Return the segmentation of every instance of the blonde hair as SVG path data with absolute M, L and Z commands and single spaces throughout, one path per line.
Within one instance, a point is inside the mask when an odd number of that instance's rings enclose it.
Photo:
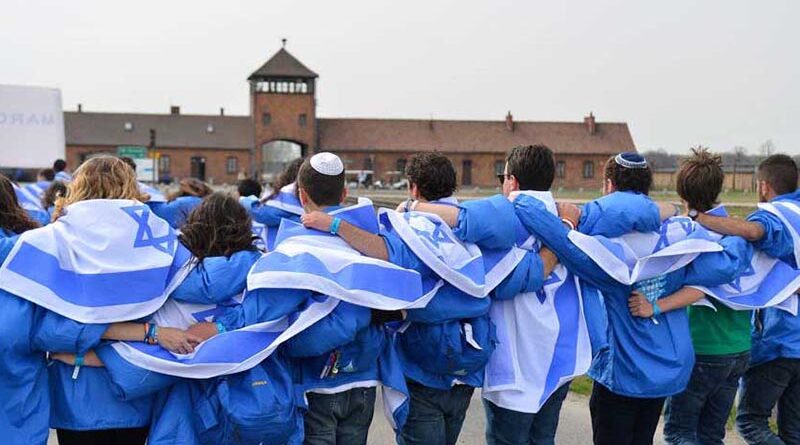
M 91 158 L 86 161 L 74 172 L 73 177 L 68 186 L 66 195 L 57 199 L 55 203 L 54 221 L 60 216 L 64 208 L 76 202 L 95 199 L 126 199 L 144 202 L 150 199 L 148 195 L 140 192 L 135 172 L 132 168 L 119 158 L 111 156 L 104 155 Z

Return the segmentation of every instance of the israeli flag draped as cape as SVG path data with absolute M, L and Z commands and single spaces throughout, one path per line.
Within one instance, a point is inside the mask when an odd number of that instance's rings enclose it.
M 43 210 L 40 199 L 35 195 L 28 190 L 24 188 L 19 186 L 15 183 L 12 183 L 18 201 L 20 205 L 23 209 L 28 210 L 34 211 Z
M 0 269 L 0 288 L 73 320 L 84 323 L 108 323 L 138 319 L 152 314 L 162 306 L 170 293 L 183 279 L 188 269 L 190 254 L 178 241 L 176 234 L 167 222 L 152 214 L 147 206 L 137 201 L 127 200 L 87 200 L 67 206 L 66 214 L 50 225 L 23 233 Z
M 138 185 L 140 192 L 145 193 L 149 195 L 149 202 L 166 202 L 167 200 L 165 196 L 161 191 L 154 187 L 144 183 L 138 181 Z
M 677 270 L 687 265 L 702 253 L 723 251 L 723 249 L 712 234 L 695 223 L 689 217 L 673 217 L 663 223 L 659 233 L 649 232 L 637 232 L 626 234 L 617 238 L 608 238 L 601 236 L 589 236 L 574 230 L 569 232 L 569 239 L 611 277 L 623 284 L 628 285 Z
M 499 406 L 521 412 L 537 413 L 555 391 L 561 386 L 574 378 L 587 372 L 591 363 L 592 353 L 584 312 L 581 291 L 577 278 L 566 270 L 562 265 L 558 265 L 546 280 L 542 289 L 536 292 L 521 294 L 510 300 L 496 300 L 491 303 L 490 316 L 496 327 L 498 344 L 486 367 L 483 397 Z M 523 191 L 542 201 L 550 212 L 556 214 L 555 202 L 550 192 Z M 539 243 L 529 235 L 520 238 L 522 247 L 537 251 Z
M 434 271 L 442 279 L 465 293 L 474 297 L 484 297 L 512 272 L 526 254 L 524 250 L 516 248 L 506 251 L 493 251 L 485 255 L 476 245 L 460 241 L 445 222 L 437 215 L 414 211 L 401 213 L 384 208 L 379 210 L 379 220 L 387 231 L 396 233 L 418 258 Z M 454 199 L 443 203 L 453 203 Z
M 749 266 L 741 276 L 731 283 L 711 288 L 696 287 L 732 309 L 757 309 L 775 306 L 797 316 L 798 308 L 798 297 L 796 292 L 800 286 L 800 270 L 795 269 L 789 265 L 760 251 L 756 251 Z M 793 240 L 796 262 L 800 255 L 800 239 L 798 235 L 800 228 L 800 209 L 796 204 L 789 202 L 760 203 L 758 207 L 777 216 L 789 230 Z M 727 216 L 727 211 L 715 209 L 717 213 L 708 212 L 717 216 Z
M 268 288 L 273 289 L 306 289 L 358 305 L 375 309 L 390 310 L 424 307 L 441 284 L 423 281 L 418 272 L 402 268 L 393 264 L 361 255 L 340 238 L 330 234 L 305 228 L 302 224 L 284 219 L 280 226 L 275 249 L 258 260 L 248 276 L 248 289 Z M 360 198 L 358 204 L 331 212 L 330 214 L 372 233 L 378 233 L 378 227 L 372 203 L 369 199 Z
M 40 181 L 33 183 L 29 184 L 24 187 L 31 195 L 39 199 L 42 197 L 51 184 L 51 181 Z
M 202 379 L 237 373 L 251 369 L 267 358 L 283 343 L 329 314 L 340 301 L 333 298 L 322 298 L 312 302 L 301 312 L 267 322 L 254 324 L 232 331 L 225 332 L 210 338 L 196 347 L 193 353 L 184 355 L 171 353 L 158 345 L 151 345 L 141 342 L 116 342 L 112 346 L 122 358 L 138 367 L 163 374 L 186 378 Z M 184 329 L 198 322 L 213 321 L 226 307 L 242 303 L 242 295 L 223 305 L 208 305 L 184 303 L 171 299 L 154 315 L 153 320 L 157 325 Z
M 277 208 L 296 215 L 300 215 L 304 214 L 303 208 L 297 196 L 295 183 L 291 183 L 281 188 L 279 192 L 270 200 L 266 201 L 265 205 Z

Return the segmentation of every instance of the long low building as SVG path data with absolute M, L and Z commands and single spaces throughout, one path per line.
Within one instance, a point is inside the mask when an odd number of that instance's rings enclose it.
M 498 183 L 497 175 L 503 172 L 505 154 L 513 147 L 519 145 L 545 144 L 556 152 L 557 170 L 556 188 L 600 188 L 603 164 L 608 157 L 620 151 L 635 151 L 635 146 L 626 123 L 597 122 L 592 114 L 576 122 L 543 122 L 515 121 L 510 112 L 500 121 L 352 118 L 318 118 L 316 114 L 316 75 L 282 47 L 277 53 L 249 76 L 251 111 L 248 116 L 228 116 L 221 108 L 219 115 L 184 115 L 176 105 L 166 114 L 85 112 L 80 104 L 77 111 L 64 112 L 68 163 L 73 168 L 89 156 L 99 153 L 132 153 L 157 158 L 159 176 L 162 181 L 193 177 L 216 183 L 231 183 L 243 175 L 256 174 L 269 181 L 294 158 L 321 151 L 331 151 L 341 155 L 349 170 L 385 184 L 399 180 L 409 156 L 416 152 L 437 150 L 449 156 L 456 167 L 461 187 L 495 187 Z

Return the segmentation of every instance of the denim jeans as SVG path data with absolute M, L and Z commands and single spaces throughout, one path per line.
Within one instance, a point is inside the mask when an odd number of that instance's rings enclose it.
M 595 382 L 593 388 L 589 404 L 592 423 L 594 445 L 651 445 L 661 414 L 665 398 L 635 398 L 614 393 L 602 385 Z
M 454 445 L 457 441 L 475 388 L 467 385 L 457 385 L 448 390 L 430 388 L 408 379 L 407 383 L 410 393 L 410 406 L 408 418 L 398 438 L 398 444 L 403 445 Z
M 670 445 L 722 445 L 726 432 L 727 419 L 733 405 L 740 379 L 746 370 L 750 356 L 749 351 L 743 353 L 724 355 L 698 355 L 687 387 L 684 392 L 668 398 L 665 416 L 664 438 Z
M 761 364 L 750 369 L 744 374 L 736 422 L 737 430 L 748 444 L 781 445 L 800 445 L 800 359 L 788 359 L 780 358 L 775 360 Z M 769 419 L 776 404 L 778 408 L 778 436 L 769 429 Z
M 309 393 L 307 396 L 309 408 L 304 417 L 305 429 L 304 445 L 366 445 L 368 432 L 373 416 L 376 394 L 376 387 L 369 388 L 355 388 L 343 392 L 332 394 Z
M 502 408 L 485 399 L 483 401 L 487 418 L 486 435 L 486 444 L 491 445 L 554 445 L 561 408 L 569 390 L 569 384 L 565 384 L 553 393 L 537 414 L 525 413 Z

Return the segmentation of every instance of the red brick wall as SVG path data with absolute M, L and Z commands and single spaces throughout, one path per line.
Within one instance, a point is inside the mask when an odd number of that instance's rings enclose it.
M 500 185 L 495 170 L 495 163 L 505 164 L 505 153 L 444 153 L 449 157 L 456 169 L 459 186 L 463 189 L 474 187 L 495 187 Z M 553 189 L 562 187 L 568 189 L 598 189 L 602 187 L 602 170 L 608 155 L 564 155 L 556 154 L 556 161 L 565 161 L 565 178 L 555 178 Z M 397 170 L 397 160 L 410 157 L 415 152 L 399 153 L 349 152 L 337 152 L 345 162 L 347 170 L 360 170 L 365 169 L 365 159 L 372 155 L 372 169 L 375 173 L 374 180 L 389 181 L 398 180 L 395 176 L 390 177 L 387 172 Z M 463 185 L 463 168 L 465 160 L 470 160 L 472 164 L 472 182 L 470 186 Z M 594 176 L 590 178 L 583 178 L 583 167 L 585 161 L 591 161 L 594 166 Z
M 310 94 L 285 94 L 255 93 L 251 97 L 255 127 L 256 163 L 256 169 L 260 169 L 261 163 L 261 148 L 263 144 L 276 140 L 289 140 L 303 145 L 306 149 L 306 153 L 312 153 L 316 146 L 316 121 L 315 96 Z M 271 117 L 270 123 L 264 126 L 262 117 L 264 113 L 269 113 Z M 300 126 L 299 119 L 300 114 L 306 114 L 306 122 L 304 126 Z
M 237 181 L 238 172 L 227 173 L 227 159 L 232 156 L 238 159 L 238 170 L 247 171 L 249 159 L 249 150 L 194 149 L 188 148 L 159 148 L 159 153 L 170 157 L 170 167 L 169 176 L 174 179 L 181 179 L 191 176 L 191 158 L 195 156 L 205 157 L 206 181 L 218 184 L 227 183 L 232 184 Z M 116 154 L 117 146 L 68 146 L 66 151 L 69 169 L 74 170 L 80 163 L 83 155 L 102 153 Z

